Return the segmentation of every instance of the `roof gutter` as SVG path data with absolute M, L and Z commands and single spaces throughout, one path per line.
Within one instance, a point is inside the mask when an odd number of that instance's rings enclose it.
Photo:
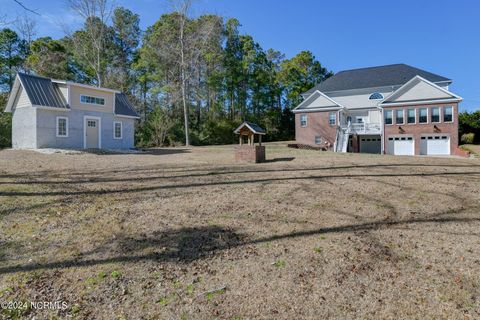
M 403 105 L 418 105 L 427 104 L 440 103 L 459 102 L 463 100 L 460 98 L 453 98 L 451 99 L 431 100 L 427 100 L 421 101 L 421 100 L 405 102 L 395 102 L 383 103 L 379 106 L 382 107 L 394 106 Z
M 114 112 L 114 116 L 116 117 L 129 118 L 136 119 L 140 119 L 140 117 L 138 116 L 131 116 L 127 115 L 115 114 Z

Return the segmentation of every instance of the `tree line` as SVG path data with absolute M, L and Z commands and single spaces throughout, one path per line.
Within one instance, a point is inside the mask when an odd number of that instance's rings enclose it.
M 0 101 L 3 107 L 18 71 L 120 90 L 128 95 L 141 117 L 136 130 L 136 142 L 138 146 L 186 145 L 221 144 L 235 142 L 234 129 L 244 120 L 256 122 L 267 130 L 269 140 L 285 140 L 294 138 L 294 118 L 291 111 L 300 101 L 300 94 L 332 75 L 309 51 L 303 51 L 288 60 L 280 51 L 272 49 L 265 50 L 251 35 L 240 33 L 241 22 L 234 18 L 226 19 L 213 13 L 194 17 L 190 16 L 190 0 L 177 1 L 171 12 L 162 14 L 156 22 L 145 30 L 141 30 L 139 15 L 123 7 L 114 7 L 106 0 L 68 0 L 70 8 L 85 21 L 79 30 L 66 31 L 65 36 L 59 39 L 48 37 L 35 38 L 35 23 L 27 20 L 18 28 L 5 27 L 0 32 Z M 10 116 L 2 113 L 0 117 L 0 145 L 7 146 L 10 142 Z

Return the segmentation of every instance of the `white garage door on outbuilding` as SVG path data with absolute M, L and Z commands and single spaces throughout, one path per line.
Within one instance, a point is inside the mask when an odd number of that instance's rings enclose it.
M 421 144 L 420 155 L 450 155 L 450 137 L 447 135 L 427 135 L 421 137 Z
M 388 137 L 388 147 L 387 145 L 388 150 L 388 154 L 397 155 L 414 155 L 414 141 L 412 136 L 399 136 L 395 137 Z

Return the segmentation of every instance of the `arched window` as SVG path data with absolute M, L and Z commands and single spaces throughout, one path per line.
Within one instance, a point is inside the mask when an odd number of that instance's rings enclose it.
M 374 92 L 376 93 L 372 93 L 369 98 L 371 100 L 380 100 L 384 98 L 382 94 L 378 92 Z

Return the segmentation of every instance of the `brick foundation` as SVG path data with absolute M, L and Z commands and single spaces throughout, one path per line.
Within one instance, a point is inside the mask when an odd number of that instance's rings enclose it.
M 266 161 L 265 160 L 265 146 L 240 145 L 236 145 L 238 146 L 235 146 L 235 159 L 236 161 L 247 162 L 257 163 Z

